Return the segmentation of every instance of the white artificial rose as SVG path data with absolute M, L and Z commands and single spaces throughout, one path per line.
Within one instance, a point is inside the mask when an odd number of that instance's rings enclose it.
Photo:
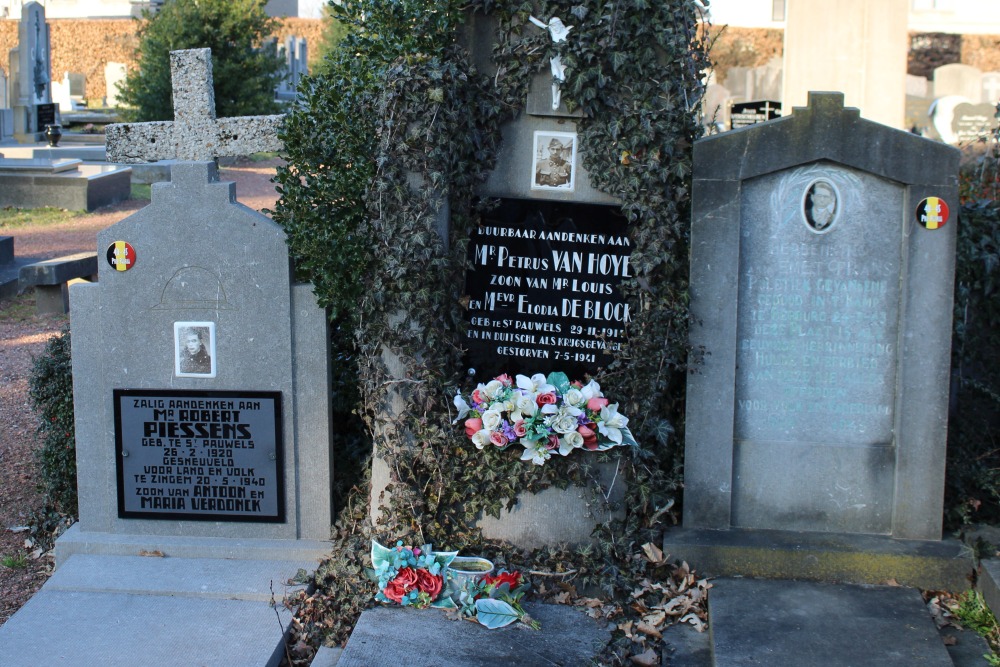
M 585 402 L 584 399 L 583 394 L 578 388 L 570 388 L 563 397 L 564 402 L 572 406 L 577 407 L 581 406 Z
M 485 445 L 490 443 L 490 432 L 484 429 L 479 431 L 478 431 L 472 436 L 471 440 L 477 449 L 483 449 Z
M 534 395 L 520 395 L 516 400 L 516 408 L 523 416 L 528 417 L 533 416 L 537 411 L 538 407 Z
M 483 426 L 486 431 L 494 431 L 498 429 L 502 420 L 502 414 L 497 410 L 491 409 L 484 412 L 482 415 Z
M 575 416 L 565 414 L 556 415 L 551 424 L 551 428 L 558 433 L 562 434 L 566 434 L 577 431 L 578 426 L 578 422 Z
M 485 386 L 485 392 L 488 398 L 492 399 L 496 398 L 503 389 L 504 385 L 500 381 L 496 380 L 490 380 Z
M 580 448 L 583 446 L 583 437 L 578 431 L 573 431 L 565 434 L 560 440 L 559 453 L 564 456 L 568 455 L 573 449 Z

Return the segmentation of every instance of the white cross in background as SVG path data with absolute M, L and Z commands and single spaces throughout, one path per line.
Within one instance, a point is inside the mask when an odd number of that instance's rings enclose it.
M 107 161 L 114 163 L 134 163 L 172 159 L 188 161 L 210 161 L 222 156 L 239 156 L 259 152 L 280 150 L 284 146 L 276 135 L 285 116 L 279 115 L 216 118 L 210 48 L 172 51 L 170 57 L 174 112 L 174 120 L 110 125 L 105 129 Z
M 770 111 L 778 109 L 770 106 L 770 102 L 765 100 L 765 104 L 762 110 L 764 114 L 764 120 L 770 119 Z
M 1000 100 L 1000 77 L 996 76 L 992 76 L 988 78 L 984 77 L 982 85 L 984 94 L 984 102 L 993 105 L 997 104 Z

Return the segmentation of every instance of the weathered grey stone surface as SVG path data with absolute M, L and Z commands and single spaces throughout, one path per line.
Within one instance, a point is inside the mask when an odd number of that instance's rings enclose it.
M 884 584 L 892 580 L 902 585 L 931 590 L 963 591 L 969 588 L 975 567 L 970 550 L 957 540 L 900 540 L 874 535 L 736 529 L 726 530 L 704 530 L 685 528 L 675 528 L 666 532 L 662 550 L 673 559 L 686 561 L 703 576 L 743 576 L 868 584 Z
M 708 598 L 715 667 L 741 667 L 753 665 L 794 665 L 798 667 L 856 667 L 860 665 L 877 665 L 881 667 L 954 667 L 922 600 L 919 591 L 907 588 L 871 587 L 786 581 L 769 581 L 746 579 L 723 579 L 714 581 Z
M 844 109 L 841 94 L 811 93 L 809 107 L 772 122 L 704 139 L 695 144 L 691 275 L 692 345 L 703 355 L 688 383 L 684 523 L 689 528 L 793 528 L 799 530 L 884 534 L 911 539 L 940 539 L 941 533 L 957 195 L 957 150 L 860 118 L 856 109 Z M 813 185 L 822 180 L 836 191 L 836 213 L 828 225 L 816 226 L 806 208 Z M 953 209 L 951 222 L 934 231 L 919 226 L 915 206 L 926 197 L 942 197 Z
M 48 161 L 6 159 L 7 167 L 0 169 L 0 206 L 23 208 L 51 207 L 89 211 L 127 199 L 130 193 L 131 168 L 112 165 L 85 165 L 73 160 L 57 162 L 54 168 Z M 15 165 L 19 163 L 26 169 L 20 170 Z
M 153 185 L 151 204 L 98 235 L 98 253 L 120 240 L 135 248 L 136 264 L 129 271 L 118 271 L 101 261 L 99 283 L 71 287 L 80 515 L 80 545 L 109 540 L 115 535 L 154 535 L 222 538 L 217 548 L 225 550 L 224 539 L 328 540 L 331 518 L 328 371 L 326 314 L 317 307 L 309 286 L 292 284 L 284 232 L 268 218 L 236 202 L 233 183 L 220 183 L 214 162 L 176 164 L 172 182 Z M 153 389 L 252 390 L 281 392 L 286 519 L 282 524 L 183 520 L 123 519 L 118 517 L 113 392 L 115 388 Z M 212 378 L 177 377 L 174 373 L 174 321 L 213 321 L 217 329 L 217 375 Z M 199 286 L 186 278 L 195 274 L 213 280 L 211 293 L 195 294 Z
M 309 567 L 310 563 L 180 559 L 149 557 L 103 557 L 76 555 L 58 569 L 41 591 L 0 628 L 0 663 L 6 666 L 77 665 L 188 667 L 192 665 L 278 665 L 284 653 L 283 630 L 290 622 L 290 611 L 270 605 L 272 587 L 278 600 L 286 590 L 285 582 L 301 567 Z
M 277 131 L 283 121 L 283 115 L 259 116 L 216 119 L 210 49 L 193 49 L 170 52 L 175 120 L 145 123 L 108 125 L 105 131 L 108 161 L 122 164 L 175 158 L 180 160 L 203 161 L 222 156 L 246 155 L 257 152 L 280 150 L 283 145 L 277 137 Z
M 380 607 L 363 612 L 336 667 L 375 667 L 408 664 L 442 667 L 506 667 L 513 664 L 522 667 L 571 667 L 590 664 L 610 639 L 610 630 L 602 623 L 589 618 L 582 611 L 568 606 L 527 603 L 524 609 L 543 626 L 540 632 L 518 623 L 494 631 L 473 623 L 461 621 L 449 621 L 441 610 L 417 610 L 398 607 Z

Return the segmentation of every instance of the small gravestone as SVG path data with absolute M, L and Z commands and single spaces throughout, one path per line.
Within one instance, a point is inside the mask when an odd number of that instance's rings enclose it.
M 959 63 L 953 63 L 936 68 L 933 73 L 933 97 L 938 98 L 954 95 L 960 96 L 975 104 L 980 102 L 983 90 L 981 70 L 971 66 Z
M 997 112 L 996 103 L 983 103 L 979 104 L 961 103 L 954 107 L 951 127 L 954 139 L 954 143 L 963 144 L 975 143 L 984 138 L 988 138 L 997 127 Z
M 841 94 L 811 93 L 809 107 L 796 109 L 794 115 L 741 132 L 703 139 L 695 147 L 691 272 L 692 347 L 703 354 L 688 382 L 684 512 L 685 528 L 780 530 L 879 535 L 922 540 L 941 539 L 957 195 L 958 151 L 860 118 L 856 109 L 844 108 Z
M 71 289 L 80 520 L 57 544 L 58 562 L 77 552 L 99 553 L 124 543 L 181 555 L 228 556 L 240 540 L 264 539 L 275 552 L 309 559 L 322 555 L 331 520 L 327 318 L 307 286 L 292 283 L 284 232 L 268 218 L 235 202 L 233 184 L 219 182 L 214 155 L 275 149 L 281 143 L 265 130 L 280 123 L 280 117 L 215 119 L 209 49 L 171 52 L 176 122 L 108 126 L 108 157 L 119 162 L 180 156 L 190 161 L 174 164 L 172 182 L 153 185 L 152 204 L 99 234 L 100 282 Z
M 982 102 L 986 104 L 991 104 L 995 105 L 1000 102 L 1000 72 L 986 72 L 981 76 L 982 90 Z
M 756 101 L 732 104 L 730 108 L 730 116 L 732 129 L 737 129 L 781 117 L 781 103 L 773 100 Z
M 108 62 L 105 66 L 104 74 L 106 90 L 105 105 L 110 108 L 116 108 L 119 102 L 120 88 L 124 83 L 127 75 L 127 68 L 124 63 L 112 62 Z

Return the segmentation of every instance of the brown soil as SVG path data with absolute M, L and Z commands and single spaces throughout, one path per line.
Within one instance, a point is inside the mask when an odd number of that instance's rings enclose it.
M 35 415 L 28 396 L 28 387 L 33 358 L 43 351 L 46 342 L 69 322 L 68 316 L 36 316 L 33 297 L 30 291 L 14 299 L 0 301 L 0 625 L 16 612 L 45 582 L 53 569 L 51 554 L 39 554 L 24 542 L 28 536 L 26 526 L 32 513 L 42 508 L 45 499 L 36 490 L 38 479 L 33 456 L 37 443 Z M 129 200 L 58 224 L 10 229 L 0 228 L 0 235 L 15 236 L 15 253 L 19 255 L 46 258 L 95 249 L 97 232 L 133 213 L 149 202 Z M 273 207 L 277 196 L 271 179 L 279 160 L 261 162 L 240 161 L 235 167 L 221 169 L 221 179 L 235 182 L 238 201 L 256 210 Z

